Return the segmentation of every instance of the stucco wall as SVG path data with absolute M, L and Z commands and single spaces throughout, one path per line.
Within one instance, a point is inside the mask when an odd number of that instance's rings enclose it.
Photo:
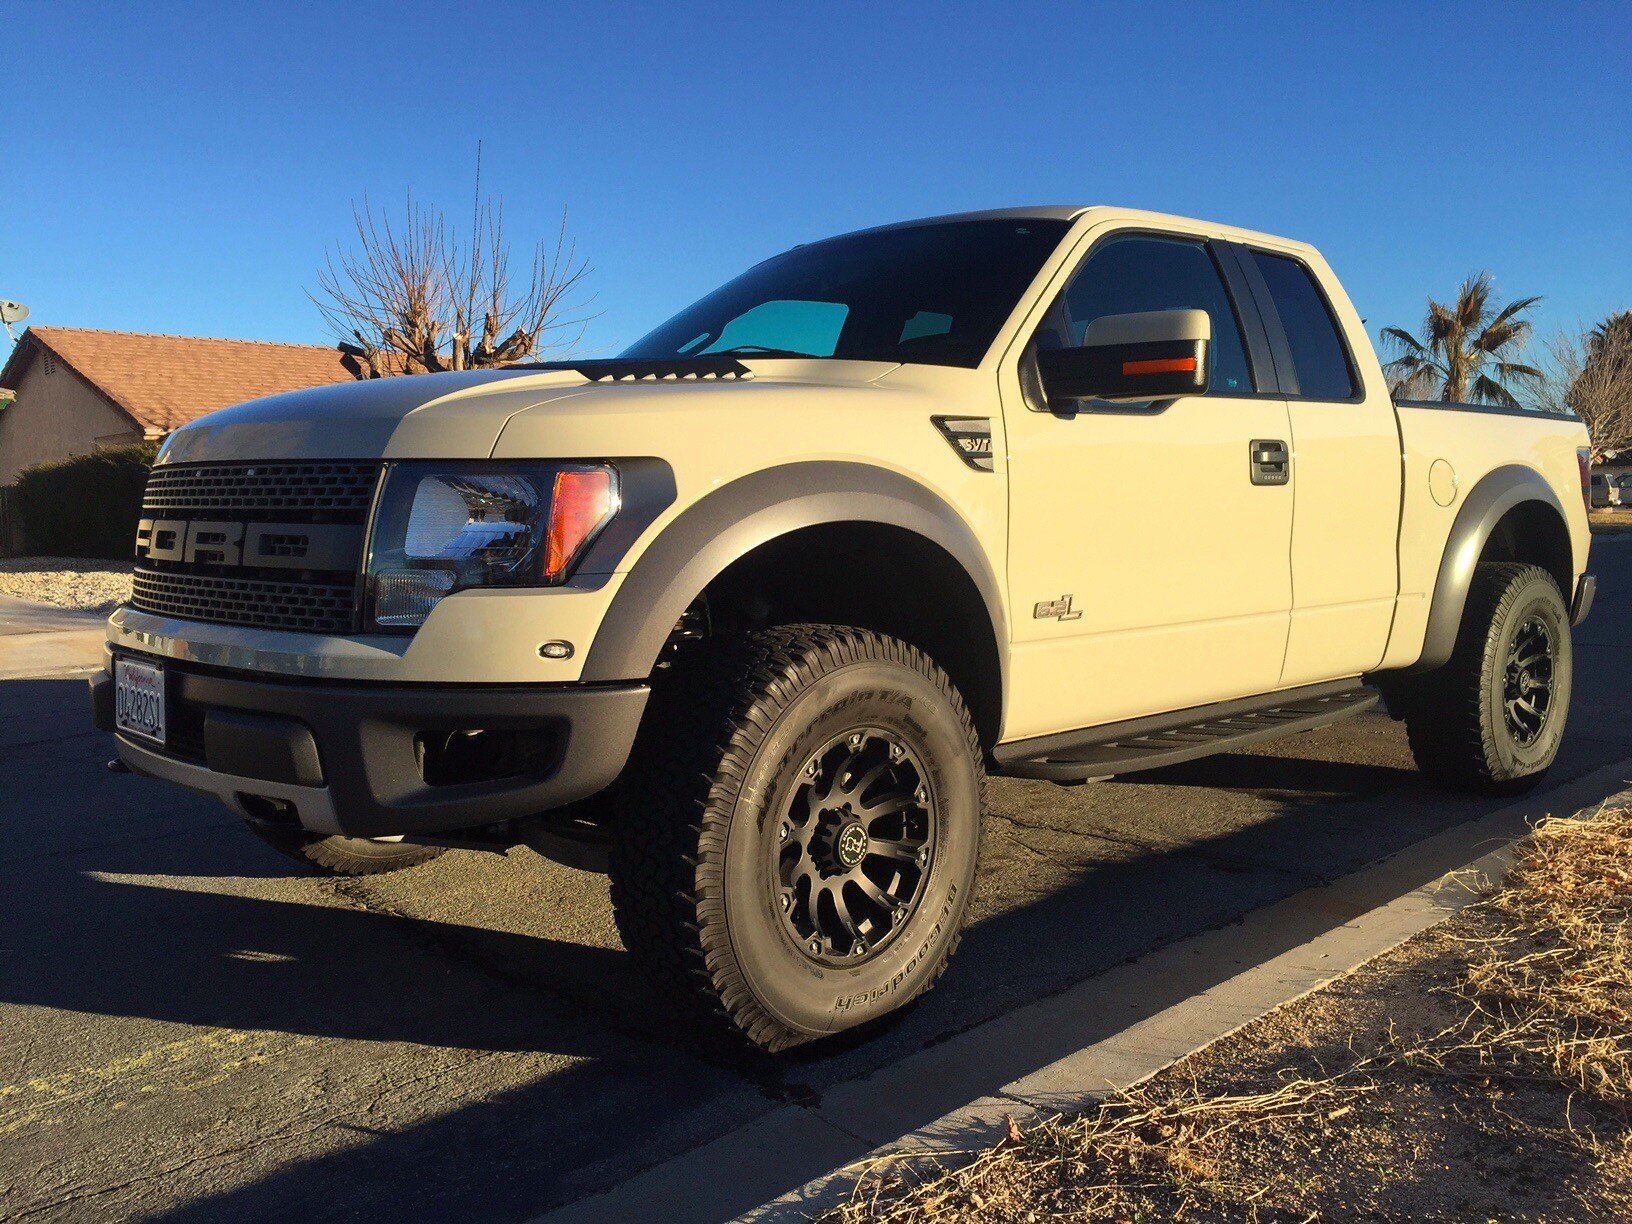
M 64 363 L 56 360 L 54 371 L 47 373 L 45 355 L 36 349 L 17 382 L 15 402 L 0 411 L 0 486 L 13 483 L 21 470 L 37 463 L 90 453 L 100 447 L 141 441 L 142 434 L 127 417 Z

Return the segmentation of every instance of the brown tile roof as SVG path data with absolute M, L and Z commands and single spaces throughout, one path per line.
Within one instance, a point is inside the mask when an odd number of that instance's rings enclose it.
M 30 337 L 99 389 L 140 426 L 151 431 L 169 431 L 205 413 L 249 399 L 310 386 L 349 381 L 355 377 L 344 356 L 335 347 L 135 333 L 49 326 L 29 328 L 14 357 L 20 357 Z

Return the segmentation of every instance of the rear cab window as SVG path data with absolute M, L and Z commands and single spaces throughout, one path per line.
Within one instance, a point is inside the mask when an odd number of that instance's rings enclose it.
M 1290 350 L 1298 385 L 1298 398 L 1329 400 L 1352 400 L 1358 395 L 1359 385 L 1345 342 L 1325 296 L 1307 268 L 1296 259 L 1251 249 L 1249 254 L 1267 285 Z

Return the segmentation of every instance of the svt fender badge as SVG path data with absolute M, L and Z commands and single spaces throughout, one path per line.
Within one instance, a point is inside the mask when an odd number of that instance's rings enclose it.
M 994 471 L 992 451 L 992 434 L 990 418 L 935 416 L 932 421 L 964 462 L 973 469 L 986 472 Z
M 1081 619 L 1082 612 L 1073 608 L 1073 595 L 1067 594 L 1058 599 L 1036 603 L 1034 610 L 1034 619 L 1054 618 L 1064 622 Z

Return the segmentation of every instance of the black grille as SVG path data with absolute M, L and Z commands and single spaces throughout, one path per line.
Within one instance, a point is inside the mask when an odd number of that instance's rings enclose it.
M 379 463 L 334 462 L 326 463 L 269 463 L 187 466 L 159 466 L 152 471 L 143 500 L 143 517 L 220 515 L 228 518 L 274 515 L 282 522 L 292 519 L 360 523 L 366 519 L 380 470 Z
M 296 530 L 262 537 L 271 550 L 266 555 L 286 559 L 306 558 L 310 542 L 301 524 L 362 527 L 366 523 L 381 470 L 379 462 L 314 462 L 164 465 L 154 468 L 144 493 L 142 517 L 158 520 L 291 524 Z M 341 635 L 356 631 L 355 578 L 348 555 L 345 570 L 321 568 L 338 560 L 331 548 L 308 569 L 221 567 L 203 555 L 190 564 L 139 555 L 131 603 L 135 608 L 162 615 L 252 627 Z
M 138 567 L 134 576 L 132 605 L 139 609 L 163 615 L 246 626 L 343 635 L 354 630 L 355 584 L 322 582 L 282 581 L 164 572 Z

